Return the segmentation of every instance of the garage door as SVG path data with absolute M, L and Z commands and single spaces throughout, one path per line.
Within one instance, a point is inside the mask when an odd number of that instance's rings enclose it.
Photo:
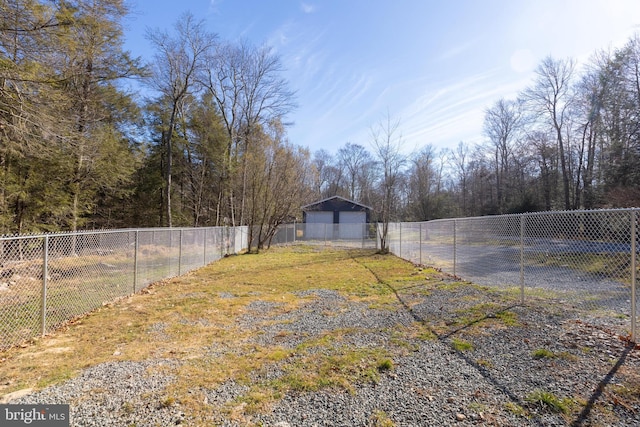
M 342 224 L 364 224 L 366 221 L 366 212 L 357 212 L 343 211 L 339 213 L 339 222 Z
M 333 239 L 333 211 L 317 211 L 315 212 L 307 212 L 306 217 L 306 238 L 311 239 Z
M 333 224 L 333 211 L 317 211 L 315 212 L 307 212 L 306 218 L 308 223 L 314 223 Z
M 340 221 L 338 236 L 342 239 L 362 239 L 364 236 L 366 225 L 366 212 L 355 212 L 345 211 L 339 213 L 339 223 Z

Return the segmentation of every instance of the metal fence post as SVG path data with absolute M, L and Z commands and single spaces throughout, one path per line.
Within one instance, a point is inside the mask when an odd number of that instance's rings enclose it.
M 398 223 L 399 229 L 399 240 L 398 238 L 399 244 L 399 257 L 402 258 L 402 222 L 400 222 Z
M 42 272 L 43 282 L 42 293 L 41 316 L 41 334 L 43 337 L 46 333 L 46 323 L 47 301 L 47 292 L 48 270 L 48 256 L 49 236 L 44 236 L 43 245 L 43 263 Z
M 456 277 L 456 273 L 457 253 L 457 234 L 456 236 L 457 231 L 456 228 L 457 220 L 453 220 L 453 276 Z
M 207 246 L 207 236 L 209 228 L 207 227 L 208 228 L 204 228 L 203 247 L 203 266 L 207 264 L 207 250 L 206 252 Z
M 326 247 L 327 243 L 327 224 L 324 224 L 324 244 Z
M 182 273 L 181 269 L 182 265 L 182 259 L 183 239 L 183 231 L 181 228 L 179 231 L 179 247 L 178 266 L 178 275 L 181 275 Z
M 422 228 L 423 222 L 419 223 L 419 264 L 422 265 Z
M 635 210 L 631 210 L 630 214 L 631 218 L 631 232 L 630 230 L 631 238 L 631 340 L 634 344 L 636 342 L 637 312 L 636 288 L 637 248 L 637 241 L 638 237 L 637 228 L 637 213 Z
M 524 305 L 524 244 L 525 226 L 525 222 L 526 214 L 522 214 L 520 220 L 520 303 Z
M 228 251 L 231 249 L 231 226 L 227 225 L 224 226 L 225 237 L 224 254 L 227 255 L 231 255 L 231 252 Z
M 134 268 L 133 293 L 135 293 L 137 289 L 138 281 L 138 265 L 139 243 L 139 230 L 136 230 L 135 233 L 134 255 Z

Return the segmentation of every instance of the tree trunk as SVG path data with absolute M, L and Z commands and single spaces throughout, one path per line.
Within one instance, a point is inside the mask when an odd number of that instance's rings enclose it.
M 172 181 L 172 141 L 173 129 L 174 129 L 177 111 L 177 101 L 174 100 L 168 128 L 164 134 L 165 136 L 165 144 L 167 148 L 166 182 L 165 195 L 167 223 L 168 227 L 172 227 L 171 197 Z
M 564 141 L 562 135 L 562 130 L 556 119 L 554 114 L 554 125 L 556 130 L 557 138 L 561 167 L 563 185 L 564 201 L 565 209 L 568 210 L 571 208 L 570 199 L 570 180 L 565 153 Z

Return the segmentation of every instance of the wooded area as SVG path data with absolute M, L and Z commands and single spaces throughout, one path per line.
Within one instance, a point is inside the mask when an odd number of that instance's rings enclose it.
M 640 206 L 640 37 L 634 36 L 620 50 L 595 52 L 587 64 L 579 68 L 572 59 L 545 58 L 536 69 L 534 80 L 514 99 L 499 99 L 485 110 L 483 144 L 471 145 L 462 141 L 455 148 L 438 150 L 427 141 L 419 152 L 406 156 L 401 175 L 394 189 L 391 218 L 396 221 L 418 221 L 449 217 L 460 217 L 556 210 L 635 207 Z M 346 143 L 335 156 L 325 151 L 315 153 L 313 161 L 317 175 L 314 190 L 322 196 L 338 194 L 374 207 L 380 191 L 381 171 L 380 155 L 370 155 L 363 146 Z
M 296 107 L 295 94 L 283 76 L 284 68 L 279 56 L 268 47 L 227 41 L 208 31 L 203 22 L 186 13 L 171 28 L 148 30 L 148 39 L 154 47 L 154 58 L 147 64 L 123 50 L 123 19 L 129 14 L 124 0 L 73 1 L 0 0 L 0 234 L 127 227 L 249 225 L 257 240 L 265 243 L 278 225 L 300 216 L 300 206 L 336 194 L 376 208 L 377 220 L 415 220 L 542 210 L 640 206 L 640 39 L 635 37 L 619 50 L 595 52 L 589 64 L 579 68 L 573 60 L 546 58 L 537 68 L 535 80 L 514 100 L 501 99 L 485 110 L 485 143 L 474 146 L 462 142 L 454 149 L 438 150 L 427 141 L 418 153 L 403 154 L 400 122 L 387 117 L 371 127 L 370 147 L 348 142 L 334 154 L 323 150 L 311 153 L 287 138 L 287 117 Z M 133 78 L 144 84 L 146 99 L 128 91 L 123 83 Z

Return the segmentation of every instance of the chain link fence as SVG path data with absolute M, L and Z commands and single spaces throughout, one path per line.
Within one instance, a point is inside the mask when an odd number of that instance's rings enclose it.
M 215 227 L 210 228 L 160 229 L 143 229 L 4 237 L 0 237 L 0 349 L 4 349 L 53 330 L 77 316 L 90 312 L 108 302 L 134 293 L 154 282 L 183 274 L 227 255 L 246 249 L 247 227 Z
M 376 232 L 376 224 L 357 223 L 351 224 L 297 223 L 295 224 L 284 224 L 279 226 L 270 243 L 274 244 L 304 243 L 304 244 L 328 246 L 356 248 L 378 248 L 378 242 Z
M 640 210 L 636 209 L 553 212 L 439 220 L 419 223 L 390 223 L 389 235 L 390 249 L 394 254 L 418 264 L 427 265 L 481 285 L 500 287 L 513 291 L 513 295 L 523 304 L 527 298 L 551 298 L 581 312 L 586 320 L 607 325 L 622 335 L 628 335 L 635 343 L 638 308 L 635 286 L 638 267 L 638 221 Z
M 638 209 L 554 212 L 440 220 L 417 223 L 390 223 L 388 240 L 391 252 L 414 263 L 431 266 L 481 285 L 500 287 L 510 291 L 523 304 L 527 298 L 551 298 L 578 309 L 591 321 L 605 321 L 636 341 L 636 323 L 638 308 L 635 286 L 638 266 Z M 237 253 L 247 248 L 248 229 L 244 227 L 217 227 L 190 229 L 146 229 L 4 237 L 0 237 L 0 348 L 5 348 L 53 330 L 73 318 L 96 309 L 106 302 L 131 294 L 159 280 L 180 275 L 232 253 Z M 269 244 L 298 243 L 357 248 L 379 248 L 375 224 L 282 224 Z

